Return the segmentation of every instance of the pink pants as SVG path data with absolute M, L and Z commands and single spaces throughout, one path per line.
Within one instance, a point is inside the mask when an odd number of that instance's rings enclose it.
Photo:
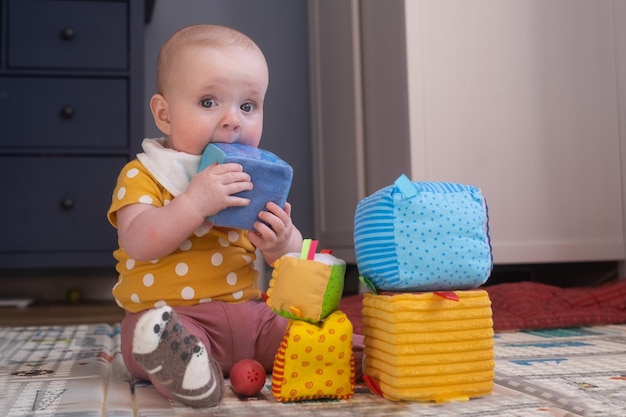
M 288 323 L 287 319 L 273 312 L 264 302 L 249 301 L 241 303 L 210 302 L 187 307 L 173 307 L 181 323 L 189 333 L 197 337 L 204 345 L 207 350 L 220 364 L 225 376 L 228 376 L 233 365 L 243 359 L 251 358 L 261 363 L 267 372 L 271 372 L 274 360 Z M 131 374 L 139 379 L 150 380 L 149 375 L 133 360 L 132 349 L 133 334 L 137 322 L 144 312 L 127 314 L 121 323 L 121 349 L 125 364 Z M 356 374 L 357 380 L 362 375 L 363 335 L 353 335 Z

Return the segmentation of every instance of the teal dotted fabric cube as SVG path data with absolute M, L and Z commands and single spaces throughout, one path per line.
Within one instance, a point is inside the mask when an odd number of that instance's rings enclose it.
M 403 174 L 391 185 L 380 190 L 359 202 L 356 209 L 354 240 L 357 264 L 360 274 L 370 280 L 377 289 L 388 291 L 428 291 L 461 290 L 476 288 L 487 280 L 492 270 L 492 255 L 489 235 L 487 206 L 481 191 L 475 186 L 441 182 L 412 182 Z

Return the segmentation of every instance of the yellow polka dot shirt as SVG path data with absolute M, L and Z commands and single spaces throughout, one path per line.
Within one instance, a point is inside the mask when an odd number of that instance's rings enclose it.
M 117 261 L 118 281 L 112 292 L 119 306 L 130 312 L 137 312 L 163 305 L 178 306 L 188 306 L 215 300 L 229 302 L 239 302 L 260 298 L 260 291 L 257 285 L 258 273 L 254 268 L 255 248 L 248 238 L 247 231 L 237 229 L 217 227 L 206 221 L 172 253 L 165 257 L 147 262 L 142 262 L 132 259 L 121 246 L 113 254 Z M 132 204 L 150 204 L 156 207 L 164 207 L 175 197 L 161 185 L 139 160 L 133 160 L 124 167 L 119 176 L 112 198 L 112 204 L 108 212 L 108 218 L 113 226 L 117 227 L 116 211 L 123 207 Z

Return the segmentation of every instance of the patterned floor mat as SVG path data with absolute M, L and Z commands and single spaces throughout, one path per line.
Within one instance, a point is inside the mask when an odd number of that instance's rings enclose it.
M 119 351 L 119 326 L 103 325 L 0 328 L 0 416 L 128 417 L 133 416 L 256 416 L 370 416 L 543 416 L 623 416 L 626 409 L 626 325 L 496 333 L 496 386 L 492 395 L 464 402 L 437 404 L 393 402 L 371 394 L 365 386 L 359 385 L 353 399 L 338 401 L 316 401 L 296 403 L 276 403 L 267 384 L 260 394 L 252 398 L 240 398 L 229 388 L 222 403 L 216 408 L 200 410 L 189 408 L 161 397 L 151 385 L 131 379 L 123 365 Z

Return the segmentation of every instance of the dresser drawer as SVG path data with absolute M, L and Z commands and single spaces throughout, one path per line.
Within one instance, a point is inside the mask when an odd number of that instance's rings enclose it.
M 12 68 L 117 69 L 126 69 L 128 65 L 128 2 L 113 1 L 9 0 L 8 65 Z
M 37 253 L 48 252 L 52 253 L 77 252 L 111 251 L 115 249 L 117 240 L 115 230 L 107 221 L 106 214 L 119 171 L 126 162 L 124 157 L 30 157 L 13 156 L 0 158 L 0 178 L 4 178 L 3 183 L 7 196 L 11 196 L 10 201 L 0 205 L 0 252 L 20 254 L 24 252 Z
M 0 148 L 40 148 L 49 149 L 86 148 L 121 149 L 128 147 L 128 81 L 124 79 L 95 79 L 0 77 Z

